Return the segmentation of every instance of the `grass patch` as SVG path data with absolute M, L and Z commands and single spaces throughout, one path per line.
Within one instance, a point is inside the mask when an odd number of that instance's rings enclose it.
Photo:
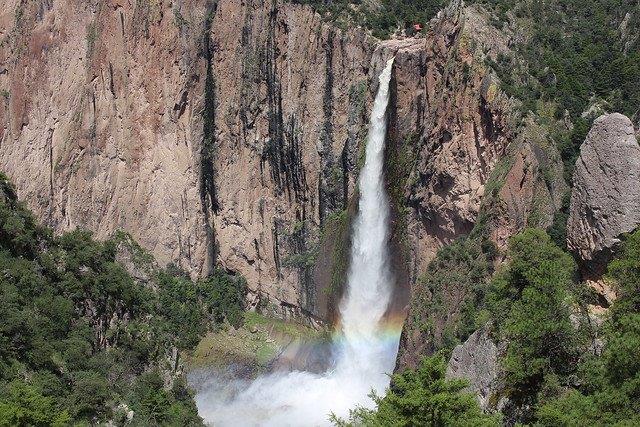
M 200 342 L 192 353 L 185 356 L 186 365 L 191 369 L 206 367 L 218 367 L 223 368 L 236 364 L 251 366 L 254 372 L 264 371 L 272 360 L 289 344 L 297 340 L 318 340 L 324 337 L 325 332 L 316 330 L 301 324 L 268 317 L 256 312 L 244 312 L 244 325 L 238 329 L 228 328 L 208 333 Z

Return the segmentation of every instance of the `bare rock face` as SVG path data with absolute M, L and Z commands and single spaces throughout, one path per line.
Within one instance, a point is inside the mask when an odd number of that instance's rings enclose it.
M 0 87 L 5 95 L 0 101 L 0 167 L 15 183 L 20 197 L 39 218 L 59 232 L 81 227 L 93 230 L 98 238 L 106 238 L 118 229 L 124 229 L 154 254 L 162 264 L 176 260 L 190 273 L 199 274 L 206 271 L 207 238 L 200 207 L 198 163 L 200 142 L 202 138 L 202 102 L 205 62 L 199 52 L 208 11 L 204 1 L 186 1 L 172 9 L 171 2 L 78 1 L 30 2 L 3 0 L 0 4 L 0 63 L 4 69 L 0 75 Z
M 480 406 L 484 411 L 491 408 L 491 401 L 498 388 L 498 373 L 499 369 L 498 358 L 499 350 L 489 335 L 489 328 L 485 327 L 475 332 L 462 344 L 455 347 L 449 360 L 446 372 L 446 379 L 463 379 L 469 382 L 468 390 L 477 396 Z
M 403 76 L 402 90 L 391 114 L 389 150 L 396 157 L 389 160 L 387 172 L 395 183 L 405 183 L 394 204 L 407 207 L 393 222 L 406 224 L 405 232 L 396 239 L 404 243 L 411 295 L 407 318 L 403 330 L 396 369 L 416 368 L 424 356 L 433 352 L 439 334 L 457 321 L 464 301 L 471 291 L 458 283 L 443 283 L 439 298 L 418 280 L 439 249 L 461 236 L 469 234 L 479 219 L 482 206 L 492 202 L 500 213 L 487 228 L 498 247 L 503 246 L 509 236 L 524 228 L 541 194 L 560 204 L 560 196 L 550 195 L 541 179 L 543 165 L 562 170 L 558 155 L 548 156 L 536 146 L 538 141 L 522 132 L 518 135 L 512 112 L 516 109 L 513 101 L 500 91 L 498 78 L 487 64 L 487 58 L 496 58 L 500 53 L 508 54 L 509 35 L 499 31 L 490 24 L 490 15 L 480 7 L 463 7 L 458 1 L 453 3 L 430 22 L 426 37 L 424 51 L 413 59 L 418 63 L 405 69 L 400 63 L 395 66 L 396 77 Z M 423 305 L 434 298 L 443 303 L 442 316 L 427 325 L 420 315 Z M 551 203 L 550 214 L 540 216 L 548 223 L 552 220 L 555 203 Z M 412 111 L 413 121 L 404 115 L 403 111 Z
M 224 0 L 219 2 L 211 26 L 209 59 L 208 116 L 213 120 L 205 133 L 213 168 L 202 176 L 214 190 L 205 197 L 215 244 L 215 258 L 226 269 L 238 272 L 245 276 L 252 289 L 289 314 L 312 313 L 325 318 L 328 313 L 326 283 L 331 277 L 315 274 L 317 258 L 329 258 L 322 268 L 331 272 L 333 257 L 322 253 L 321 236 L 331 234 L 326 228 L 345 212 L 354 193 L 358 157 L 367 127 L 367 111 L 371 96 L 368 83 L 378 78 L 370 68 L 374 45 L 358 28 L 344 32 L 325 23 L 311 8 L 276 2 Z
M 569 189 L 563 177 L 563 163 L 556 147 L 551 141 L 545 129 L 529 117 L 524 120 L 520 133 L 509 147 L 510 153 L 503 158 L 493 177 L 496 184 L 486 196 L 484 202 L 493 212 L 488 224 L 492 240 L 503 253 L 508 245 L 508 239 L 528 226 L 546 229 L 551 226 L 555 215 L 562 207 L 562 199 Z
M 253 303 L 271 306 L 279 315 L 326 315 L 328 307 L 313 274 L 323 228 L 331 217 L 346 209 L 353 194 L 359 151 L 366 132 L 367 111 L 370 100 L 370 65 L 374 43 L 358 28 L 345 33 L 323 22 L 311 8 L 282 2 L 223 0 L 216 3 L 202 0 L 138 2 L 98 1 L 23 2 L 16 0 L 1 0 L 0 5 L 0 167 L 15 183 L 19 194 L 40 219 L 60 232 L 84 226 L 103 239 L 122 228 L 162 263 L 175 262 L 194 276 L 205 275 L 214 264 L 247 277 Z
M 423 83 L 419 107 L 418 140 L 414 153 L 414 164 L 410 179 L 411 184 L 406 193 L 411 212 L 408 224 L 413 271 L 423 271 L 439 248 L 471 230 L 476 220 L 485 191 L 485 184 L 498 161 L 505 155 L 507 146 L 512 137 L 509 112 L 512 108 L 510 100 L 500 92 L 490 69 L 485 66 L 485 58 L 496 56 L 506 48 L 508 38 L 488 24 L 489 16 L 481 9 L 465 8 L 453 1 L 451 6 L 443 11 L 431 24 L 426 36 L 425 61 L 422 69 Z
M 619 238 L 621 234 L 633 231 L 640 223 L 640 147 L 634 133 L 632 122 L 625 116 L 617 113 L 599 117 L 595 122 L 580 150 L 580 155 L 576 163 L 567 232 L 567 246 L 584 261 L 596 260 L 601 256 L 606 256 L 620 242 Z

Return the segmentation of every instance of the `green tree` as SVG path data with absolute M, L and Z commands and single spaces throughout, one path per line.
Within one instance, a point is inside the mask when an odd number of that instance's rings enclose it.
M 95 417 L 99 419 L 104 419 L 111 414 L 108 408 L 107 403 L 111 395 L 108 384 L 106 379 L 97 372 L 89 371 L 74 372 L 73 379 L 73 385 L 72 392 L 68 398 L 68 404 L 71 409 L 72 415 L 74 419 L 85 419 L 90 420 Z
M 39 389 L 20 380 L 15 380 L 7 385 L 0 395 L 0 426 L 14 427 L 15 426 L 34 426 L 38 427 L 53 426 L 64 426 L 68 424 L 71 419 L 67 411 L 59 409 L 56 405 L 53 398 L 48 396 L 44 396 Z
M 618 298 L 610 310 L 610 315 L 603 328 L 605 347 L 601 357 L 592 356 L 584 359 L 577 372 L 579 380 L 576 388 L 568 388 L 556 398 L 546 399 L 537 411 L 538 422 L 543 425 L 554 426 L 609 425 L 640 425 L 640 359 L 637 352 L 640 347 L 640 229 L 626 238 L 619 256 L 608 265 L 608 276 L 618 286 Z
M 210 314 L 212 322 L 220 324 L 226 320 L 232 325 L 236 327 L 240 326 L 243 321 L 244 304 L 246 293 L 246 283 L 243 277 L 228 274 L 221 270 L 215 270 L 212 275 L 198 282 L 199 293 L 203 300 L 207 311 Z
M 176 381 L 171 390 L 166 390 L 158 371 L 152 371 L 139 376 L 133 389 L 132 408 L 135 414 L 131 425 L 138 426 L 156 425 L 173 426 L 202 426 L 202 420 L 197 414 L 197 410 L 184 381 Z
M 463 391 L 468 384 L 461 380 L 445 380 L 446 363 L 442 356 L 437 355 L 425 358 L 417 370 L 408 370 L 393 376 L 391 386 L 384 398 L 372 395 L 376 405 L 376 410 L 357 408 L 351 412 L 349 420 L 343 420 L 333 417 L 333 422 L 340 426 L 417 426 L 499 426 L 499 417 L 482 413 L 474 395 Z
M 187 276 L 174 274 L 169 271 L 163 271 L 157 275 L 159 303 L 158 310 L 164 317 L 163 323 L 170 333 L 178 337 L 177 347 L 184 349 L 195 347 L 206 329 L 198 293 L 198 287 Z
M 614 321 L 625 314 L 632 313 L 640 313 L 640 229 L 627 236 L 623 246 L 621 255 L 612 261 L 608 267 L 608 274 L 617 286 L 618 300 L 613 308 L 613 317 Z
M 120 238 L 103 242 L 95 241 L 90 232 L 78 230 L 56 237 L 47 229 L 39 226 L 28 211 L 17 201 L 15 192 L 4 176 L 0 175 L 0 314 L 0 425 L 38 426 L 120 422 L 127 419 L 122 403 L 130 404 L 132 386 L 142 374 L 165 366 L 167 356 L 175 347 L 188 348 L 195 345 L 206 329 L 201 321 L 206 315 L 198 288 L 188 277 L 157 279 L 153 286 L 138 282 L 116 261 L 116 253 L 128 240 Z M 182 391 L 165 390 L 164 381 L 147 382 L 147 394 L 140 399 L 140 416 L 149 416 L 141 425 L 202 425 L 192 398 L 182 381 L 164 367 L 167 382 L 181 383 Z
M 589 360 L 588 365 L 583 367 L 580 389 L 568 389 L 557 398 L 547 400 L 538 410 L 536 415 L 540 424 L 547 426 L 619 425 L 640 425 L 640 373 L 638 351 L 640 344 L 640 314 L 626 314 L 616 324 L 615 329 L 609 329 L 605 336 L 606 346 L 602 357 Z
M 517 402 L 533 399 L 541 389 L 547 375 L 556 375 L 562 378 L 575 370 L 578 355 L 577 346 L 577 333 L 570 321 L 569 290 L 573 287 L 576 267 L 572 258 L 555 245 L 544 231 L 536 229 L 527 229 L 511 239 L 509 247 L 509 263 L 493 280 L 489 298 L 489 306 L 496 321 L 499 332 L 508 345 L 503 364 L 509 396 Z

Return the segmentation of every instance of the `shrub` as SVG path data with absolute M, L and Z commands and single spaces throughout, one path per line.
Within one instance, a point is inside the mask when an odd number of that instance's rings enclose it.
M 340 426 L 444 426 L 452 425 L 499 426 L 499 419 L 495 416 L 483 414 L 474 395 L 463 391 L 467 384 L 464 380 L 445 380 L 446 363 L 443 356 L 438 355 L 425 358 L 417 370 L 407 370 L 402 373 L 393 376 L 392 385 L 384 398 L 373 396 L 376 406 L 375 410 L 360 408 L 353 410 L 348 420 L 341 420 L 333 416 L 334 423 Z
M 215 270 L 213 274 L 206 278 L 198 282 L 199 293 L 204 302 L 206 310 L 211 317 L 212 322 L 220 324 L 226 320 L 235 327 L 239 327 L 243 321 L 244 304 L 247 289 L 245 280 L 241 277 L 228 274 L 221 270 Z
M 415 292 L 416 303 L 412 308 L 413 316 L 434 327 L 429 333 L 435 349 L 451 349 L 457 344 L 465 340 L 486 319 L 481 315 L 489 278 L 492 271 L 491 263 L 494 249 L 490 243 L 479 237 L 469 238 L 464 237 L 439 250 L 435 258 L 429 265 L 426 272 L 419 279 L 419 286 Z

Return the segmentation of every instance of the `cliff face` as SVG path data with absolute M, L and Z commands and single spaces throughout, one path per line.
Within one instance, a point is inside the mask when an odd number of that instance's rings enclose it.
M 323 23 L 310 8 L 269 2 L 205 1 L 24 2 L 4 0 L 0 9 L 2 29 L 0 88 L 4 95 L 0 102 L 0 166 L 15 182 L 21 196 L 39 217 L 59 231 L 87 226 L 102 239 L 118 229 L 127 230 L 162 263 L 175 262 L 194 275 L 206 274 L 214 263 L 245 276 L 251 289 L 277 305 L 280 312 L 301 308 L 326 316 L 325 293 L 317 294 L 313 278 L 327 282 L 326 275 L 313 275 L 323 224 L 345 208 L 353 192 L 359 148 L 366 132 L 369 71 L 373 45 L 360 30 L 344 33 Z M 332 255 L 325 256 L 331 270 Z
M 203 174 L 205 181 L 210 179 L 215 191 L 206 195 L 219 263 L 228 269 L 242 273 L 253 287 L 269 294 L 271 299 L 326 315 L 327 286 L 330 276 L 313 271 L 318 257 L 329 258 L 324 269 L 332 270 L 333 258 L 327 249 L 320 249 L 322 234 L 348 206 L 354 191 L 359 151 L 366 134 L 369 93 L 370 67 L 373 45 L 362 32 L 355 30 L 345 33 L 326 24 L 309 8 L 284 4 L 226 0 L 219 3 L 211 25 L 209 90 L 213 99 L 204 107 L 212 109 L 214 121 L 205 135 L 213 165 L 210 176 Z
M 495 263 L 500 262 L 509 237 L 529 226 L 548 227 L 559 209 L 567 187 L 562 175 L 562 162 L 544 127 L 533 117 L 522 118 L 518 115 L 516 103 L 501 92 L 498 79 L 489 64 L 501 54 L 508 54 L 514 36 L 507 30 L 501 32 L 490 24 L 490 16 L 480 7 L 463 7 L 455 1 L 432 21 L 420 57 L 412 59 L 420 65 L 403 67 L 402 55 L 396 67 L 396 81 L 404 81 L 397 94 L 413 93 L 413 103 L 397 100 L 389 143 L 392 150 L 403 152 L 410 161 L 395 169 L 392 157 L 389 163 L 389 174 L 403 170 L 392 181 L 401 183 L 394 202 L 401 213 L 396 219 L 407 227 L 397 238 L 406 248 L 405 265 L 411 287 L 411 297 L 400 346 L 398 368 L 415 367 L 425 355 L 432 353 L 441 343 L 447 331 L 455 330 L 475 286 L 456 281 L 454 275 L 435 289 L 429 289 L 420 280 L 439 249 L 472 232 L 487 237 L 497 248 Z M 425 313 L 425 304 L 440 306 L 438 312 Z
M 199 148 L 202 138 L 202 121 L 201 117 L 205 62 L 200 52 L 207 7 L 203 2 L 186 2 L 171 9 L 170 2 L 78 1 L 41 1 L 31 2 L 4 0 L 0 6 L 3 31 L 0 58 L 4 68 L 0 83 L 5 95 L 0 109 L 1 129 L 0 166 L 16 183 L 20 196 L 39 217 L 59 231 L 82 226 L 94 230 L 100 239 L 120 228 L 127 230 L 164 263 L 177 260 L 189 271 L 202 273 L 207 249 L 206 234 L 199 201 Z M 178 16 L 190 21 L 188 25 L 178 21 Z
M 498 82 L 487 61 L 507 51 L 512 36 L 489 25 L 490 16 L 479 7 L 465 8 L 456 0 L 431 23 L 425 37 L 377 43 L 358 28 L 343 31 L 323 22 L 309 7 L 266 1 L 220 0 L 105 2 L 0 0 L 0 61 L 0 166 L 16 184 L 20 196 L 39 217 L 59 231 L 86 226 L 103 239 L 118 229 L 126 230 L 162 263 L 175 262 L 194 276 L 206 274 L 215 265 L 247 277 L 251 303 L 280 315 L 331 318 L 348 266 L 350 223 L 357 209 L 356 180 L 367 128 L 369 106 L 377 88 L 377 77 L 387 57 L 396 56 L 391 86 L 386 175 L 393 213 L 392 233 L 393 263 L 399 292 L 394 311 L 406 311 L 410 285 L 419 296 L 418 278 L 440 247 L 471 231 L 487 204 L 505 213 L 487 227 L 498 247 L 526 225 L 541 194 L 554 203 L 537 217 L 543 223 L 551 221 L 562 185 L 544 185 L 542 168 L 557 170 L 557 155 L 539 148 L 543 144 L 514 126 L 513 102 L 498 90 Z M 427 340 L 408 322 L 401 354 L 420 354 Z
M 489 69 L 484 62 L 485 58 L 494 56 L 505 48 L 504 36 L 493 29 L 479 10 L 462 8 L 454 2 L 433 24 L 427 38 L 417 132 L 419 136 L 415 151 L 415 162 L 405 195 L 409 212 L 408 231 L 412 256 L 412 269 L 415 275 L 424 270 L 439 248 L 463 234 L 469 234 L 476 220 L 484 193 L 485 184 L 498 160 L 505 155 L 512 129 L 509 123 L 510 101 L 500 93 Z M 483 36 L 492 39 L 490 43 L 483 43 Z

